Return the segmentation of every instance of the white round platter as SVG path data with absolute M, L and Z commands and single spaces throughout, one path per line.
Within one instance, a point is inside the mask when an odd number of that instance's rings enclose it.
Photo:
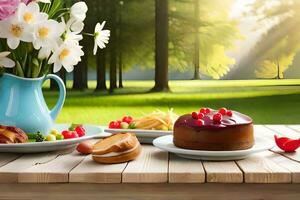
M 226 151 L 211 151 L 193 150 L 185 149 L 176 147 L 173 143 L 173 136 L 171 135 L 166 135 L 168 136 L 163 136 L 155 139 L 153 142 L 154 146 L 155 146 L 165 151 L 166 151 L 177 154 L 178 156 L 190 159 L 202 160 L 217 161 L 234 160 L 238 160 L 243 159 L 255 153 L 261 152 L 273 148 L 274 146 L 273 142 L 261 137 L 257 136 L 255 136 L 255 144 L 252 148 L 244 150 Z

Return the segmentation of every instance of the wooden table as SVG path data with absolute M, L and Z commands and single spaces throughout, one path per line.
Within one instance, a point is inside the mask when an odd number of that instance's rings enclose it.
M 109 199 L 181 199 L 256 199 L 300 199 L 300 151 L 293 153 L 284 153 L 277 148 L 254 155 L 246 159 L 237 161 L 215 162 L 188 160 L 169 154 L 149 145 L 143 145 L 143 153 L 137 160 L 127 163 L 111 165 L 103 165 L 93 162 L 89 156 L 80 155 L 72 150 L 39 154 L 20 155 L 16 154 L 0 154 L 0 199 Z M 256 134 L 272 140 L 274 134 L 296 138 L 300 136 L 300 125 L 258 125 L 254 127 Z

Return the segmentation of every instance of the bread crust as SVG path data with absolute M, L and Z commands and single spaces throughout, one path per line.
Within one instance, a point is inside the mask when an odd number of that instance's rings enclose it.
M 138 157 L 142 150 L 141 146 L 142 145 L 138 144 L 137 148 L 134 149 L 134 150 L 127 153 L 116 156 L 106 157 L 96 157 L 97 155 L 94 156 L 94 154 L 92 157 L 95 162 L 107 164 L 114 164 L 127 162 L 136 159 Z
M 121 134 L 116 134 L 98 142 L 94 144 L 92 153 L 96 155 L 101 155 L 113 152 L 123 152 L 131 149 L 136 146 L 136 144 L 138 141 L 134 134 L 127 133 L 123 133 Z
M 93 146 L 93 150 L 92 155 L 93 160 L 99 163 L 113 164 L 127 162 L 136 159 L 141 152 L 141 146 L 138 140 L 134 134 L 126 133 L 120 133 L 100 141 Z

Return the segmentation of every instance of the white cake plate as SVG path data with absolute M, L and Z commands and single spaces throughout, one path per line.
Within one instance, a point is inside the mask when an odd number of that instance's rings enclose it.
M 261 152 L 273 148 L 274 146 L 273 142 L 270 141 L 264 138 L 257 136 L 255 136 L 255 144 L 252 148 L 244 150 L 226 151 L 211 151 L 193 150 L 185 149 L 176 147 L 173 143 L 173 136 L 171 135 L 166 135 L 168 136 L 163 136 L 158 138 L 153 141 L 154 146 L 166 151 L 177 154 L 178 156 L 183 157 L 189 159 L 202 160 L 217 161 L 234 160 L 238 160 L 243 159 L 255 153 Z

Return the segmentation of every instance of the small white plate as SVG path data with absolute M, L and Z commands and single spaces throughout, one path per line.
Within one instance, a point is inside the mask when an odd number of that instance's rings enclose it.
M 171 135 L 173 134 L 173 131 L 169 131 L 151 130 L 133 129 L 110 129 L 106 127 L 103 127 L 105 131 L 106 132 L 114 134 L 119 133 L 134 133 L 137 137 L 141 143 L 143 143 L 152 144 L 152 143 L 154 139 L 162 136 Z
M 173 138 L 172 134 L 167 136 L 159 137 L 153 141 L 154 146 L 166 151 L 177 154 L 178 156 L 190 159 L 203 160 L 219 161 L 244 159 L 252 154 L 267 150 L 268 150 L 274 147 L 274 145 L 272 142 L 261 137 L 255 136 L 255 144 L 252 148 L 244 150 L 228 151 L 211 151 L 193 150 L 185 149 L 176 147 L 173 143 Z
M 91 139 L 102 138 L 110 136 L 112 134 L 104 132 L 103 129 L 97 126 L 91 125 L 83 125 L 86 131 L 86 135 L 82 137 L 78 138 L 61 140 L 54 141 L 50 141 L 30 143 L 7 144 L 0 144 L 0 152 L 21 153 L 33 153 L 46 152 L 66 149 L 71 148 L 75 146 L 82 141 Z M 70 124 L 57 124 L 53 127 L 60 132 L 64 131 L 62 130 L 67 130 L 70 126 Z

